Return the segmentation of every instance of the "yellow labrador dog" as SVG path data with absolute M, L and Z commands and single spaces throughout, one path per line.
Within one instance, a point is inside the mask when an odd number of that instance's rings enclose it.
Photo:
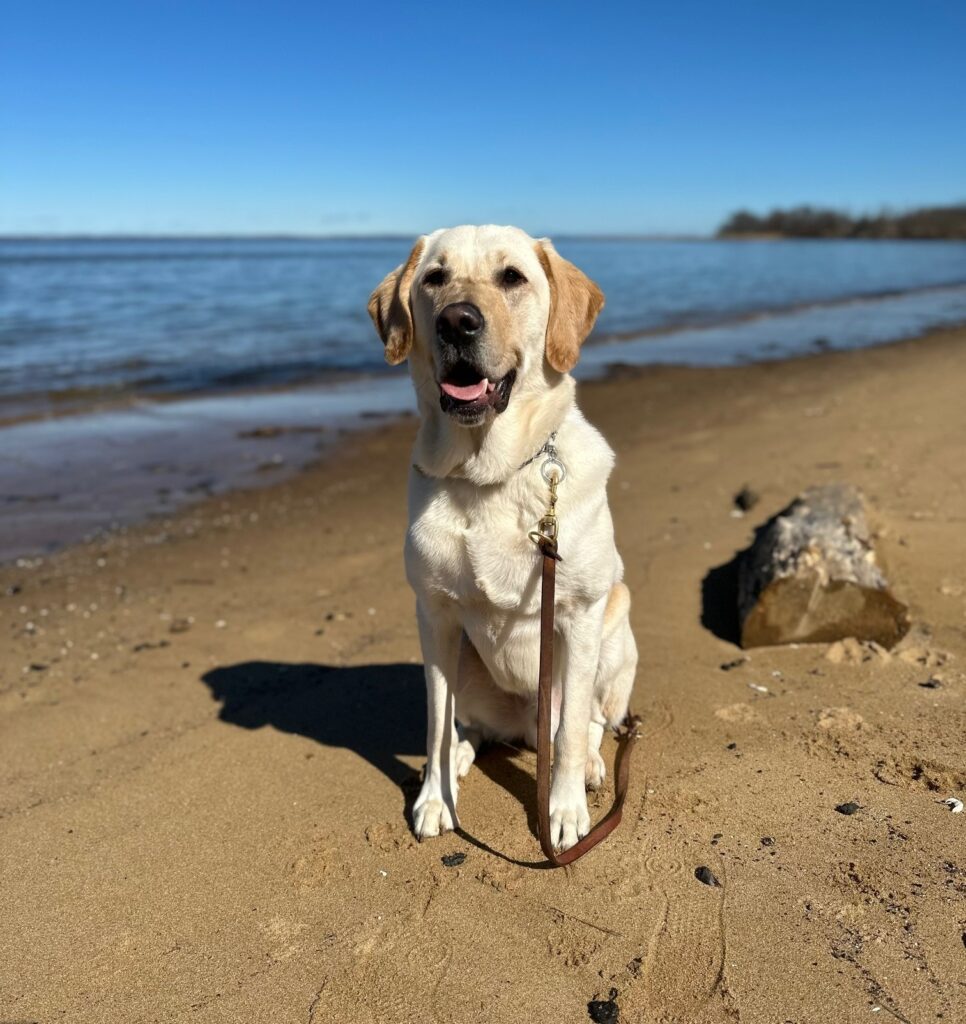
M 420 839 L 455 827 L 458 780 L 468 772 L 481 740 L 535 742 L 538 665 L 541 555 L 528 535 L 545 513 L 549 489 L 540 469 L 548 451 L 564 466 L 558 490 L 559 550 L 553 714 L 554 760 L 550 800 L 552 840 L 559 850 L 573 846 L 591 827 L 584 787 L 599 788 L 606 773 L 599 749 L 605 727 L 616 728 L 626 714 L 637 661 L 622 563 L 615 544 L 605 487 L 615 459 L 611 448 L 577 408 L 571 370 L 605 300 L 599 288 L 545 239 L 536 240 L 514 227 L 462 226 L 419 238 L 406 262 L 388 275 L 372 294 L 368 308 L 392 365 L 408 360 L 421 414 L 409 484 L 409 525 L 405 547 L 406 574 L 415 592 L 428 695 L 427 766 L 414 811 L 415 832 Z

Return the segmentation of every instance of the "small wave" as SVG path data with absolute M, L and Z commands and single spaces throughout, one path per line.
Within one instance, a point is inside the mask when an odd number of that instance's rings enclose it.
M 607 332 L 594 332 L 587 344 L 600 344 L 670 336 L 675 334 L 693 330 L 733 327 L 787 315 L 812 311 L 842 308 L 862 303 L 908 296 L 956 294 L 966 287 L 966 279 L 938 285 L 926 285 L 901 289 L 878 289 L 863 291 L 832 299 L 793 303 L 779 303 L 752 308 L 727 316 L 714 316 L 682 318 L 672 323 Z

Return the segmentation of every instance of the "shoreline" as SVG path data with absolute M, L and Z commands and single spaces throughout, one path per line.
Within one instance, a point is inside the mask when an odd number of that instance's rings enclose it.
M 417 626 L 401 563 L 412 419 L 394 420 L 348 436 L 321 462 L 275 486 L 214 497 L 168 518 L 0 571 L 0 735 L 8 768 L 0 777 L 0 1012 L 11 1019 L 177 1020 L 190 1013 L 214 1021 L 331 1017 L 349 1023 L 399 1019 L 399 1006 L 430 1005 L 442 1024 L 585 1018 L 587 1002 L 617 988 L 622 1020 L 795 1020 L 829 1024 L 866 1017 L 875 1006 L 907 1020 L 962 1019 L 963 820 L 937 801 L 966 791 L 966 570 L 956 558 L 966 514 L 964 329 L 865 350 L 721 369 L 646 368 L 579 385 L 579 405 L 618 453 L 609 493 L 641 657 L 633 704 L 645 719 L 622 827 L 570 872 L 529 871 L 506 860 L 532 861 L 533 752 L 494 747 L 482 755 L 460 790 L 461 825 L 487 851 L 455 834 L 416 844 L 405 821 L 423 759 L 425 715 Z M 729 617 L 728 568 L 756 527 L 807 485 L 844 479 L 862 486 L 874 510 L 877 549 L 914 625 L 892 653 L 853 643 L 739 651 Z M 761 498 L 748 516 L 734 516 L 733 495 L 747 483 Z M 591 802 L 595 820 L 610 805 L 610 791 Z M 722 884 L 711 888 L 694 877 L 704 865 Z M 466 934 L 487 934 L 486 957 Z M 849 800 L 861 807 L 849 817 L 834 808 Z M 455 868 L 440 860 L 455 851 L 467 858 Z
M 264 485 L 301 471 L 320 455 L 375 419 L 410 414 L 416 409 L 407 372 L 397 370 L 369 376 L 345 377 L 324 383 L 129 401 L 92 412 L 23 419 L 0 427 L 0 441 L 14 456 L 0 464 L 0 562 L 46 553 L 104 531 L 123 528 L 191 506 L 200 497 Z M 792 362 L 826 351 L 867 350 L 893 344 L 926 344 L 937 329 L 909 336 L 922 316 L 915 303 L 929 304 L 936 291 L 932 289 L 891 299 L 861 300 L 776 315 L 766 313 L 727 325 L 682 328 L 658 338 L 644 334 L 635 340 L 602 341 L 586 346 L 575 375 L 584 384 L 621 373 L 662 365 L 693 369 Z M 966 289 L 948 289 L 956 303 L 947 311 L 954 323 L 966 322 Z M 846 341 L 832 343 L 823 316 L 839 322 L 848 313 Z M 778 320 L 784 340 L 773 340 Z M 873 305 L 881 317 L 877 322 L 868 312 Z

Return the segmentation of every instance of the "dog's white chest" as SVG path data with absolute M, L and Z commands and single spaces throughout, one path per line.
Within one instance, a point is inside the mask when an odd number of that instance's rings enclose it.
M 465 609 L 480 612 L 487 606 L 495 610 L 525 612 L 536 606 L 535 582 L 538 570 L 538 552 L 528 537 L 527 521 L 533 515 L 503 495 L 479 493 L 459 485 L 440 488 L 421 502 L 418 484 L 413 494 L 418 510 L 411 523 L 407 537 L 406 558 L 408 573 L 415 588 L 426 597 L 437 595 L 454 601 Z

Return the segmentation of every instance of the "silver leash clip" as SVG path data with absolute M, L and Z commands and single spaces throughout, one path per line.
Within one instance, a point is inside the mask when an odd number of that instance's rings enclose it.
M 555 476 L 557 485 L 566 478 L 566 468 L 559 457 L 555 444 L 556 431 L 549 437 L 542 450 L 547 456 L 540 468 L 541 476 L 547 484 L 550 484 Z

